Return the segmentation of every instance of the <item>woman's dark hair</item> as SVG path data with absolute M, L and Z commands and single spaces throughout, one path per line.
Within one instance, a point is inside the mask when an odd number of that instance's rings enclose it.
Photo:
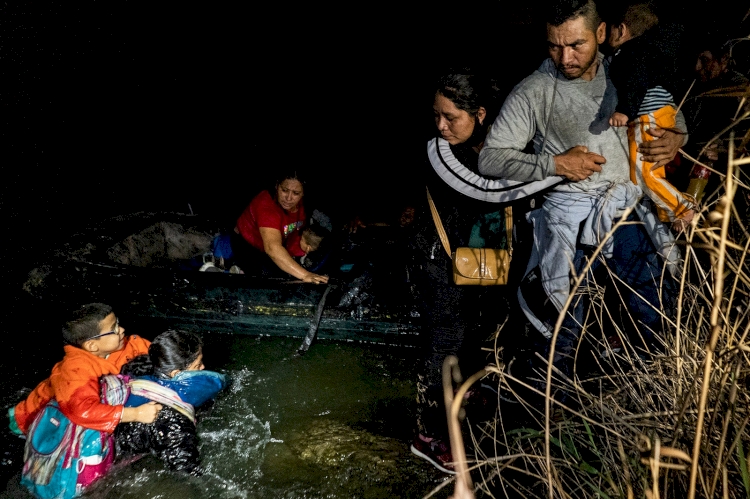
M 491 79 L 477 74 L 461 73 L 445 74 L 438 79 L 436 91 L 451 101 L 459 109 L 465 111 L 474 118 L 477 114 L 480 107 L 484 107 L 490 119 L 494 119 L 496 112 L 496 97 L 497 91 Z
M 296 180 L 302 184 L 303 188 L 307 187 L 306 186 L 306 177 L 303 172 L 298 169 L 284 169 L 279 172 L 275 177 L 275 182 L 274 186 L 278 186 L 285 180 L 291 179 L 292 180 Z
M 453 71 L 440 77 L 437 82 L 435 93 L 443 96 L 452 102 L 457 108 L 466 112 L 476 120 L 472 138 L 468 141 L 468 145 L 473 145 L 484 140 L 488 128 L 494 121 L 499 111 L 501 103 L 499 96 L 500 92 L 494 80 L 487 76 L 475 73 L 469 69 L 464 68 L 459 71 Z M 486 115 L 482 124 L 480 125 L 477 117 L 480 107 L 485 107 Z
M 298 169 L 294 168 L 290 168 L 286 169 L 282 169 L 274 175 L 272 182 L 267 183 L 268 187 L 267 189 L 273 199 L 277 201 L 277 187 L 286 180 L 296 180 L 303 186 L 303 194 L 306 194 L 307 186 L 306 175 Z
M 128 362 L 121 370 L 121 374 L 134 376 L 153 375 L 164 377 L 169 377 L 170 373 L 175 370 L 183 371 L 193 363 L 202 352 L 203 342 L 196 334 L 182 330 L 167 330 L 156 337 L 150 345 L 148 355 L 141 355 Z

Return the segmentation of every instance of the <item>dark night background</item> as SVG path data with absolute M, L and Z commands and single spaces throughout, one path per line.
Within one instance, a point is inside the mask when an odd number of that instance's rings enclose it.
M 2 277 L 8 285 L 33 266 L 33 258 L 78 227 L 118 214 L 146 210 L 192 211 L 225 219 L 229 225 L 279 167 L 297 165 L 313 171 L 307 199 L 341 218 L 369 208 L 390 217 L 414 179 L 414 173 L 424 161 L 424 143 L 432 131 L 430 84 L 436 74 L 451 65 L 476 64 L 500 78 L 508 90 L 546 57 L 543 27 L 535 18 L 536 2 L 469 1 L 338 3 L 239 3 L 108 1 L 66 2 L 5 2 L 0 6 L 2 82 L 0 98 L 2 121 L 2 186 L 0 206 L 5 235 Z M 688 7 L 675 1 L 673 9 L 694 26 L 722 29 L 743 14 L 747 7 L 730 7 L 730 2 L 701 2 Z
M 416 174 L 425 163 L 425 141 L 432 136 L 432 81 L 449 66 L 474 66 L 497 78 L 506 93 L 546 57 L 544 26 L 537 18 L 540 0 L 438 0 L 430 2 L 191 2 L 123 0 L 9 1 L 0 2 L 0 226 L 4 236 L 0 249 L 0 290 L 3 298 L 0 325 L 4 366 L 12 366 L 12 380 L 40 380 L 59 357 L 59 315 L 54 303 L 32 301 L 20 288 L 28 273 L 49 252 L 83 228 L 120 214 L 144 211 L 188 211 L 214 218 L 230 228 L 240 212 L 281 167 L 296 166 L 312 172 L 305 200 L 341 221 L 358 212 L 394 221 L 402 201 L 410 193 L 419 193 Z M 748 36 L 735 30 L 747 10 L 747 3 L 727 0 L 659 1 L 684 20 L 696 37 L 708 30 L 730 36 Z M 15 462 L 0 460 L 0 483 L 19 472 Z M 10 447 L 10 432 L 0 433 L 0 455 Z M 20 400 L 20 393 L 4 393 L 5 401 Z M 20 456 L 22 445 L 14 438 L 11 450 Z

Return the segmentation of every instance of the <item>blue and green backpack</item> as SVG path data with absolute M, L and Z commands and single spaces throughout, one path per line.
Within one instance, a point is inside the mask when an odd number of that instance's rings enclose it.
M 20 482 L 37 497 L 43 499 L 70 499 L 80 494 L 84 489 L 109 471 L 114 460 L 115 443 L 113 434 L 83 427 L 73 423 L 62 413 L 57 402 L 53 398 L 36 416 L 29 430 L 24 451 L 24 464 Z M 112 405 L 121 405 L 128 397 L 127 377 L 118 375 L 108 375 L 100 380 L 102 392 L 102 402 Z

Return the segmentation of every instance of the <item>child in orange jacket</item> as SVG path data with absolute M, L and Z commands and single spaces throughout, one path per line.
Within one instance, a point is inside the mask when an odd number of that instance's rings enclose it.
M 111 307 L 101 303 L 91 303 L 74 312 L 63 329 L 65 357 L 52 368 L 51 376 L 39 384 L 26 399 L 9 410 L 10 428 L 15 434 L 26 434 L 35 417 L 51 399 L 55 399 L 60 407 L 60 411 L 74 423 L 87 428 L 112 433 L 119 422 L 133 422 L 152 423 L 163 406 L 153 402 L 136 407 L 113 406 L 101 403 L 99 378 L 104 375 L 119 373 L 122 366 L 137 356 L 148 353 L 149 341 L 136 335 L 124 336 L 125 328 L 121 327 Z

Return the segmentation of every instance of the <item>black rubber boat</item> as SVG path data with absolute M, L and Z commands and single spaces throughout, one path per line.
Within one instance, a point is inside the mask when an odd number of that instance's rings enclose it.
M 29 272 L 23 288 L 32 297 L 54 306 L 99 301 L 110 303 L 118 310 L 126 310 L 131 318 L 146 319 L 158 329 L 177 328 L 257 335 L 277 335 L 303 338 L 309 333 L 311 321 L 317 319 L 317 339 L 368 342 L 412 347 L 418 339 L 417 318 L 397 227 L 371 227 L 352 234 L 332 235 L 327 258 L 321 270 L 330 276 L 332 284 L 320 317 L 316 313 L 327 286 L 223 272 L 199 272 L 193 263 L 210 249 L 211 240 L 218 231 L 218 224 L 198 216 L 174 213 L 137 213 L 108 220 L 70 236 L 69 241 L 63 242 Z

